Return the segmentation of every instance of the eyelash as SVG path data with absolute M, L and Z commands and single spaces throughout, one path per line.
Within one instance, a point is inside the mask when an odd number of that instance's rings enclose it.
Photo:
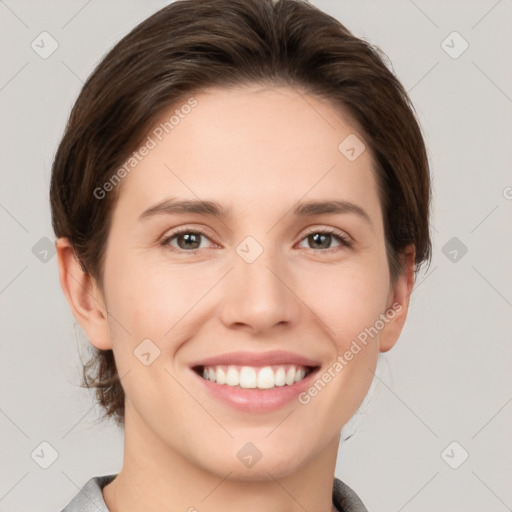
M 188 234 L 190 233 L 199 234 L 209 239 L 208 234 L 200 228 L 195 228 L 193 229 L 185 227 L 177 230 L 164 238 L 160 243 L 161 246 L 166 247 L 172 247 L 172 250 L 182 254 L 195 254 L 203 249 L 188 250 L 190 251 L 175 248 L 169 245 L 169 242 L 180 234 Z M 301 240 L 301 242 L 309 236 L 313 234 L 329 235 L 334 237 L 339 241 L 341 246 L 348 248 L 351 248 L 353 243 L 349 237 L 341 232 L 331 228 L 327 228 L 322 230 L 313 230 L 305 234 Z M 313 252 L 317 253 L 330 253 L 340 247 L 339 246 L 327 249 L 308 249 Z

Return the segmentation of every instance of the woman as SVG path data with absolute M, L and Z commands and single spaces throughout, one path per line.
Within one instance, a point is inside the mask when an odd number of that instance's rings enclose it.
M 93 477 L 64 511 L 108 510 L 118 512 L 165 510 L 366 511 L 356 493 L 334 476 L 341 429 L 357 411 L 370 386 L 379 354 L 393 348 L 404 324 L 416 272 L 430 257 L 429 221 L 430 181 L 425 145 L 409 99 L 377 49 L 352 35 L 341 23 L 302 0 L 184 0 L 170 4 L 140 24 L 106 55 L 81 90 L 56 155 L 52 171 L 51 200 L 61 286 L 74 314 L 97 353 L 84 369 L 85 385 L 96 389 L 98 402 L 125 432 L 124 464 L 119 474 Z

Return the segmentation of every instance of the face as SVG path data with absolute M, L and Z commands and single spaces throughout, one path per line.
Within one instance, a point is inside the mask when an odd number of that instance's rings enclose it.
M 193 108 L 175 107 L 161 117 L 164 124 L 178 108 L 180 114 L 167 135 L 159 123 L 145 141 L 149 151 L 123 179 L 105 254 L 103 299 L 109 313 L 104 338 L 89 339 L 98 346 L 113 349 L 126 397 L 126 432 L 147 452 L 162 460 L 162 455 L 178 456 L 211 473 L 241 478 L 265 478 L 267 470 L 275 477 L 284 476 L 323 456 L 338 443 L 340 430 L 357 409 L 369 389 L 379 350 L 388 350 L 398 337 L 406 306 L 400 286 L 392 287 L 387 263 L 382 214 L 369 146 L 363 151 L 364 137 L 344 114 L 326 101 L 288 89 L 250 86 L 228 90 L 212 89 L 196 95 Z M 204 209 L 176 207 L 178 201 L 216 203 Z

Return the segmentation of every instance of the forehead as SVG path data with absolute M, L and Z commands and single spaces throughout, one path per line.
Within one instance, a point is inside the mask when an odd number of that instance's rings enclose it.
M 255 85 L 225 89 L 211 89 L 192 95 L 165 111 L 142 143 L 150 148 L 123 181 L 118 207 L 129 207 L 131 212 L 140 211 L 168 196 L 196 199 L 214 199 L 230 208 L 265 208 L 294 203 L 299 199 L 335 198 L 363 202 L 367 209 L 379 208 L 371 152 L 357 126 L 345 112 L 328 101 L 288 87 L 276 88 Z

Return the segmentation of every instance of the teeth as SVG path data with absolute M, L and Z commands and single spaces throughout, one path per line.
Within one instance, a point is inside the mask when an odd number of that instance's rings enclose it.
M 226 384 L 226 372 L 220 367 L 218 367 L 214 378 L 210 380 L 217 380 L 215 381 L 219 384 Z
M 258 373 L 257 380 L 257 387 L 260 389 L 267 389 L 275 387 L 275 382 L 274 373 L 271 367 L 266 366 L 260 369 Z
M 301 380 L 305 377 L 305 371 L 304 369 L 300 369 L 296 371 L 295 378 L 295 382 L 299 382 Z
M 269 366 L 258 368 L 247 366 L 222 366 L 204 367 L 202 375 L 205 379 L 221 384 L 225 384 L 232 387 L 239 386 L 242 388 L 247 388 L 270 389 L 277 386 L 291 385 L 304 379 L 307 372 L 306 368 L 293 365 Z
M 290 367 L 286 373 L 285 382 L 288 385 L 292 385 L 295 381 L 295 367 Z
M 286 373 L 285 369 L 283 367 L 279 367 L 276 371 L 274 375 L 274 382 L 276 386 L 283 386 L 285 385 Z
M 236 368 L 232 367 L 229 367 L 226 376 L 226 384 L 230 386 L 235 386 L 239 385 L 240 379 L 240 375 Z M 215 379 L 210 379 L 213 380 Z
M 259 382 L 259 378 L 256 373 L 255 369 L 250 367 L 244 366 L 241 370 L 239 374 L 239 383 L 240 387 L 245 388 L 255 388 Z

